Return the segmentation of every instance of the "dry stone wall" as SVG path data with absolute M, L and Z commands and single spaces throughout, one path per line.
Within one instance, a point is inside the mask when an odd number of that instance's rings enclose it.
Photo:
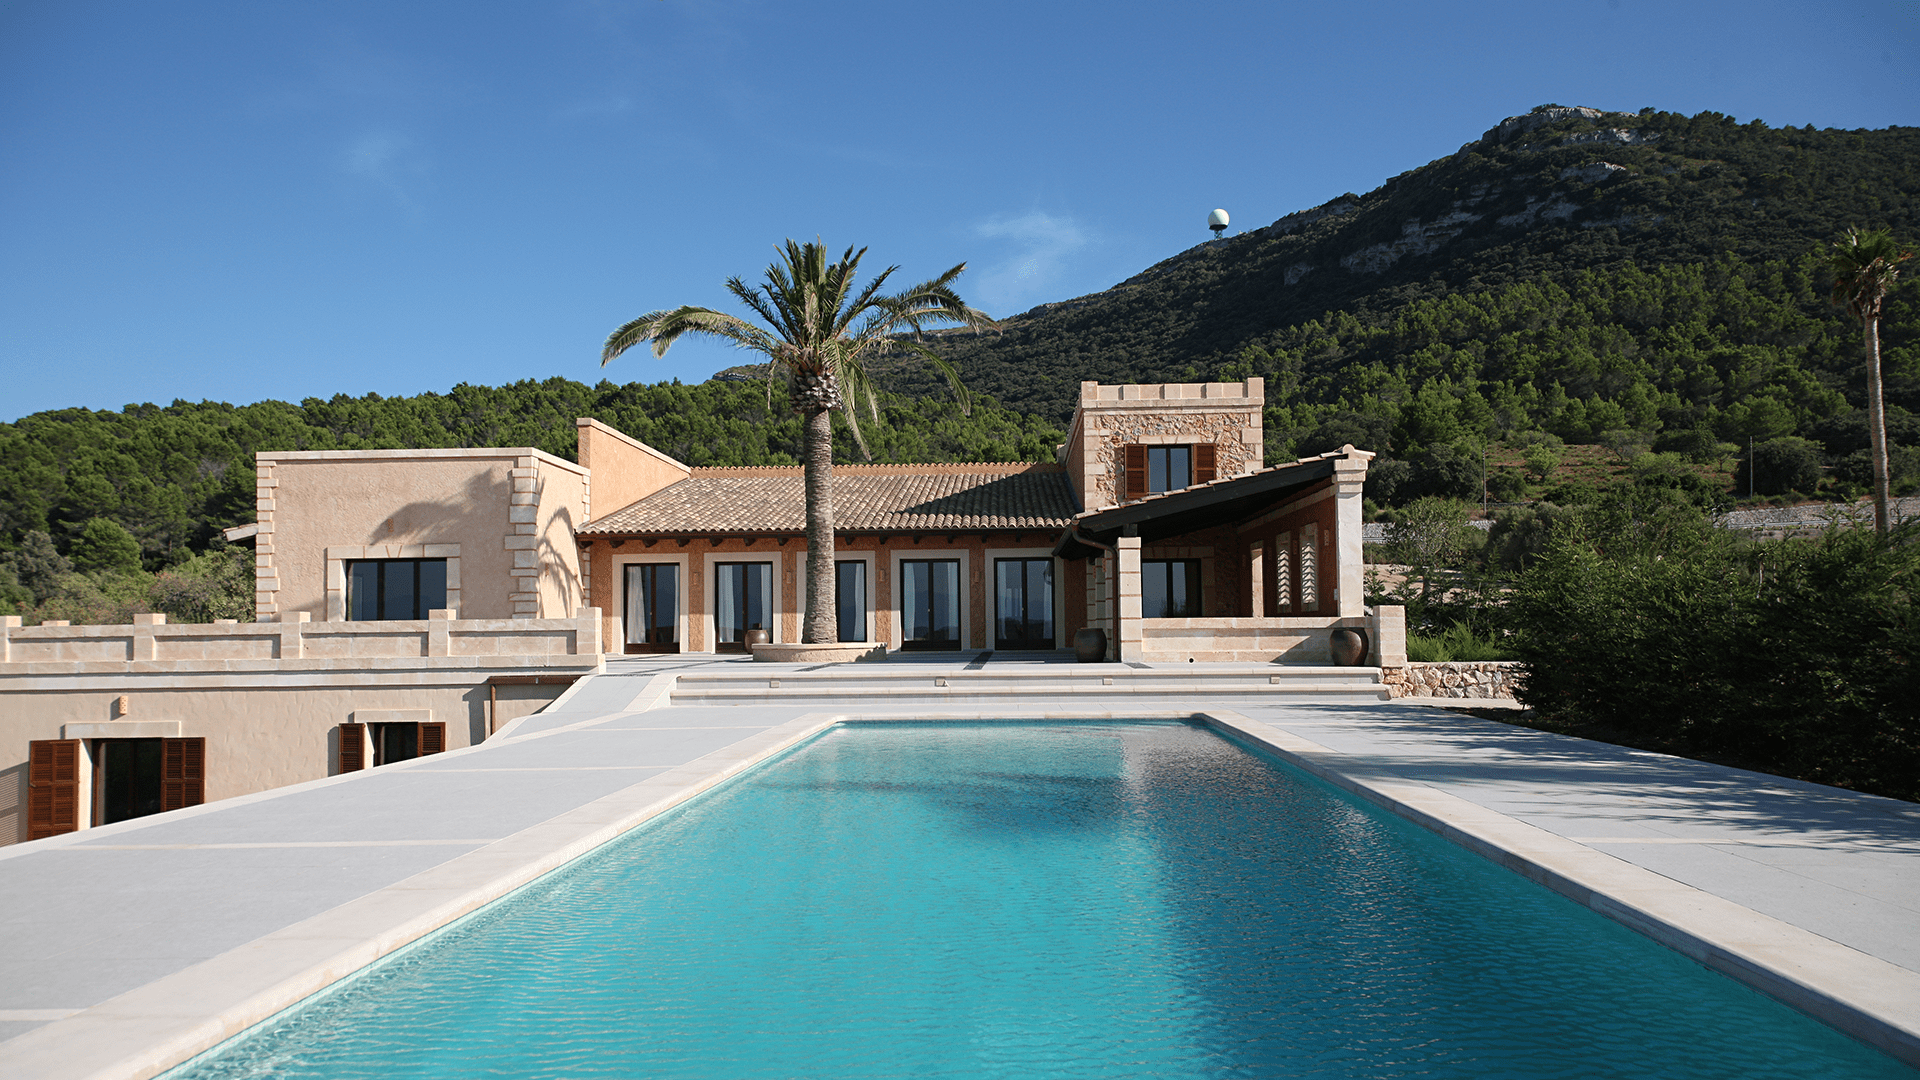
M 1395 697 L 1419 697 L 1481 699 L 1514 699 L 1520 676 L 1520 663 L 1511 661 L 1484 661 L 1480 662 L 1415 662 L 1398 669 L 1385 669 L 1383 680 Z

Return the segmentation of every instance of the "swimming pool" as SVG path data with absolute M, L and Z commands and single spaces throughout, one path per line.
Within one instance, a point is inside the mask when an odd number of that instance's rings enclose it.
M 552 1076 L 745 1077 L 1017 1076 L 1558 1077 L 1913 1077 L 1898 1063 L 1440 839 L 1198 727 L 1173 722 L 837 727 L 171 1073 L 170 1077 Z

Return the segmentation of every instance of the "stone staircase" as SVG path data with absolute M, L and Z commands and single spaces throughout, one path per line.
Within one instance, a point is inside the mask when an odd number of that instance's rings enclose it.
M 772 665 L 680 674 L 670 697 L 673 705 L 768 705 L 881 708 L 939 706 L 969 709 L 1005 709 L 1011 716 L 1027 709 L 1053 711 L 1082 707 L 1116 713 L 1131 705 L 1170 706 L 1291 702 L 1310 703 L 1360 703 L 1390 700 L 1379 668 L 1276 665 L 1209 665 L 1202 667 L 1136 667 L 1120 664 L 1049 664 L 1023 668 L 983 668 L 847 664 L 809 670 L 782 669 Z

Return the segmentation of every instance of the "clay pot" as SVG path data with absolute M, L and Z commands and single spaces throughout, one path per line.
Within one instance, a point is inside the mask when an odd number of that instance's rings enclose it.
M 1333 631 L 1330 640 L 1330 650 L 1332 663 L 1337 666 L 1358 666 L 1364 661 L 1369 650 L 1369 642 L 1364 630 L 1353 628 L 1338 628 Z
M 1076 660 L 1081 663 L 1092 663 L 1104 661 L 1107 649 L 1107 639 L 1106 630 L 1099 628 L 1085 628 L 1074 633 L 1073 644 Z
M 766 644 L 770 642 L 770 632 L 760 628 L 753 628 L 746 631 L 744 637 L 744 643 L 750 651 L 752 646 L 756 644 Z

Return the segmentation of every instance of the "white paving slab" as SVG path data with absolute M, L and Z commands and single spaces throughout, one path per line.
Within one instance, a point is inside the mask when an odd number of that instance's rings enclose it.
M 618 659 L 545 712 L 516 722 L 484 746 L 0 850 L 0 1077 L 148 1077 L 795 742 L 857 708 L 810 714 L 802 704 L 670 707 L 665 693 L 674 674 L 754 665 L 753 660 L 691 656 Z M 1840 1026 L 1863 1017 L 1895 1032 L 1920 1033 L 1920 907 L 1920 806 L 1565 738 L 1407 704 L 1254 706 L 1239 698 L 1212 709 L 1199 692 L 1177 714 L 1213 711 L 1308 752 L 1316 768 L 1512 867 Z M 1031 693 L 986 715 L 1040 718 L 1170 715 L 1167 704 Z M 888 661 L 950 671 L 978 661 L 973 653 Z

